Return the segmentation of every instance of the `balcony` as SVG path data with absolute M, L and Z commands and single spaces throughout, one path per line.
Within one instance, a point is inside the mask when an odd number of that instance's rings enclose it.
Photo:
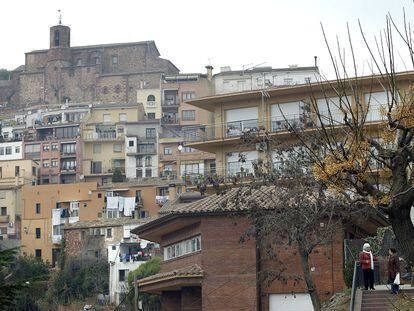
M 118 134 L 114 131 L 112 132 L 100 132 L 84 133 L 83 138 L 86 141 L 100 141 L 98 140 L 104 141 L 119 140 L 123 140 L 124 138 L 124 134 Z
M 62 240 L 62 235 L 52 235 L 52 243 L 55 244 L 61 244 Z
M 163 115 L 161 119 L 161 124 L 164 125 L 178 125 L 180 120 L 178 116 L 176 115 Z
M 155 200 L 156 202 L 156 204 L 162 205 L 166 203 L 168 201 L 169 197 L 167 194 L 167 196 L 165 195 L 163 196 L 159 195 L 161 196 L 156 196 Z
M 176 180 L 177 178 L 177 172 L 175 171 L 169 170 L 165 170 L 161 172 L 160 173 L 160 178 L 163 179 L 172 180 Z
M 9 219 L 10 219 L 9 215 L 3 215 L 1 216 L 0 217 L 0 223 L 9 223 Z

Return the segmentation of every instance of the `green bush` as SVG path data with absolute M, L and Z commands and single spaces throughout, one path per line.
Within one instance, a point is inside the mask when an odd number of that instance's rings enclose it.
M 158 273 L 161 269 L 161 258 L 154 258 L 141 265 L 135 270 L 128 274 L 128 283 L 130 288 L 134 287 L 133 286 L 134 274 L 138 280 Z M 140 293 L 139 295 L 139 299 L 142 303 L 144 310 L 160 310 L 161 303 L 159 295 L 154 295 L 150 294 Z M 128 302 L 132 305 L 134 296 L 129 294 L 128 298 Z

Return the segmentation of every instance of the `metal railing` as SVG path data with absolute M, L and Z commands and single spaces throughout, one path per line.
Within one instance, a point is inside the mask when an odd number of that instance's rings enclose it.
M 355 303 L 355 298 L 357 287 L 357 261 L 355 261 L 354 264 L 353 276 L 351 292 L 350 309 L 350 311 L 354 311 Z

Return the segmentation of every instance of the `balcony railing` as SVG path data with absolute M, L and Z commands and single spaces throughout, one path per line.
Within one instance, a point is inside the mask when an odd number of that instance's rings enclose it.
M 162 106 L 179 106 L 180 104 L 180 103 L 179 99 L 164 99 L 162 102 Z
M 124 135 L 122 134 L 118 134 L 115 132 L 94 132 L 92 133 L 84 133 L 83 137 L 85 141 L 86 140 L 122 140 L 124 139 Z
M 166 125 L 172 124 L 171 125 L 175 124 L 179 124 L 179 120 L 180 120 L 178 116 L 163 116 L 161 119 L 161 124 Z
M 335 110 L 322 116 L 315 113 L 292 114 L 283 116 L 271 117 L 269 121 L 266 121 L 260 124 L 257 119 L 242 120 L 229 122 L 222 124 L 218 124 L 198 126 L 189 127 L 185 130 L 178 133 L 183 140 L 187 142 L 202 142 L 214 140 L 218 140 L 241 137 L 246 132 L 258 132 L 260 126 L 265 126 L 267 130 L 272 133 L 287 132 L 294 130 L 303 130 L 321 127 L 323 125 L 328 127 L 335 126 L 341 126 L 345 125 L 344 115 L 341 111 Z M 366 124 L 381 122 L 384 119 L 378 111 L 370 110 L 366 117 Z M 347 114 L 348 122 L 352 122 L 351 115 Z
M 167 196 L 163 195 L 165 196 L 156 196 L 156 203 L 161 205 L 165 204 L 168 200 L 169 198 L 168 194 Z
M 3 215 L 1 216 L 0 217 L 0 223 L 8 223 L 10 218 L 9 219 L 9 215 Z

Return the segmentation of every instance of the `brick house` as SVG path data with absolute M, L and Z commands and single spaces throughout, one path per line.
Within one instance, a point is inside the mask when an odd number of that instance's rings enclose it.
M 164 257 L 160 273 L 137 281 L 141 292 L 161 294 L 163 310 L 294 310 L 282 308 L 285 306 L 296 307 L 302 302 L 303 310 L 313 310 L 304 282 L 294 282 L 289 280 L 285 283 L 276 280 L 269 284 L 258 281 L 258 270 L 270 268 L 277 263 L 259 261 L 261 250 L 257 249 L 255 241 L 251 240 L 241 243 L 240 238 L 249 226 L 244 210 L 236 207 L 227 199 L 235 193 L 233 189 L 224 195 L 213 195 L 197 200 L 194 194 L 184 194 L 163 206 L 158 218 L 131 231 L 143 238 L 160 244 Z M 338 231 L 329 247 L 325 246 L 312 254 L 310 258 L 313 268 L 313 276 L 321 301 L 329 299 L 334 293 L 344 289 L 343 270 L 343 240 L 351 234 L 356 237 L 360 234 L 372 234 L 377 227 L 386 225 L 386 220 L 377 214 L 364 224 L 363 232 L 357 225 L 344 228 Z M 284 263 L 285 273 L 294 273 L 300 276 L 300 258 L 295 255 L 295 249 L 288 246 L 278 252 L 278 256 Z M 225 208 L 221 207 L 226 200 Z

